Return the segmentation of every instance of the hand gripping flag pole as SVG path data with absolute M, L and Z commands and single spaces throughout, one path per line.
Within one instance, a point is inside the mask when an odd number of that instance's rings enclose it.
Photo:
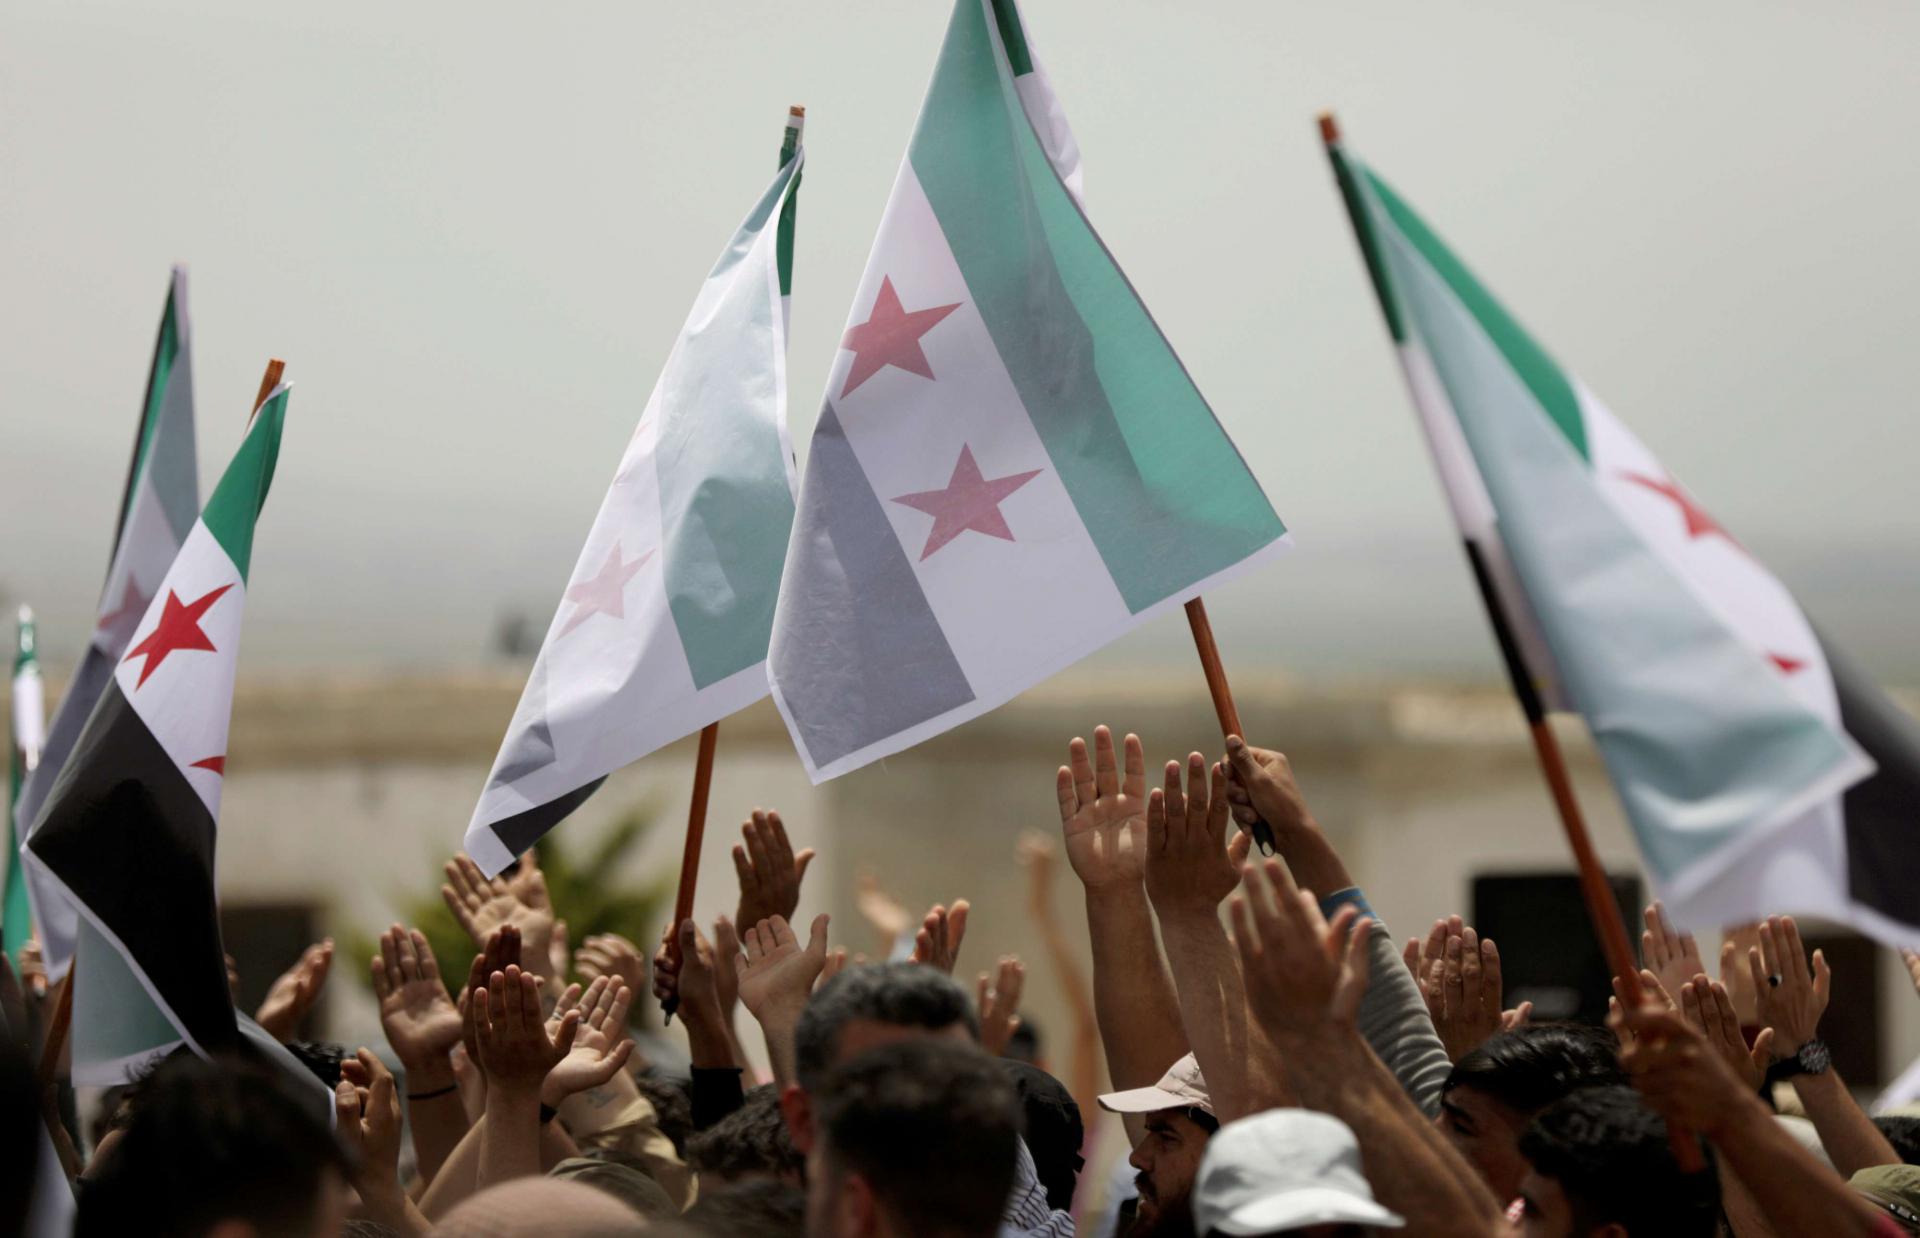
M 1511 687 L 1526 720 L 1533 745 L 1576 864 L 1580 887 L 1596 937 L 1629 1005 L 1639 1006 L 1644 1000 L 1638 967 L 1623 918 L 1593 844 L 1561 748 L 1548 720 L 1546 707 L 1522 655 L 1513 624 L 1502 605 L 1484 556 L 1470 538 L 1464 543 L 1473 577 L 1506 667 Z M 1373 249 L 1370 232 L 1363 219 L 1356 183 L 1343 155 L 1341 136 L 1335 117 L 1329 111 L 1318 116 L 1320 133 L 1382 311 L 1390 315 L 1390 296 L 1381 257 Z M 1677 1162 L 1689 1173 L 1705 1168 L 1691 1133 L 1671 1126 L 1670 1140 Z

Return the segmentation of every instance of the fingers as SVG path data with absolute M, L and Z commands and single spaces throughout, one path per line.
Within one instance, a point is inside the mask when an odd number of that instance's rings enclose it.
M 1069 745 L 1069 764 L 1072 776 L 1074 794 L 1081 806 L 1092 804 L 1097 797 L 1093 763 L 1087 745 L 1083 739 L 1076 737 Z
M 1056 775 L 1056 792 L 1059 809 L 1063 825 L 1070 821 L 1077 813 L 1079 806 L 1079 797 L 1075 787 L 1075 777 L 1073 772 L 1068 766 L 1060 766 Z
M 1119 792 L 1119 775 L 1112 735 L 1110 729 L 1103 725 L 1095 729 L 1094 762 L 1094 773 L 1097 794 L 1102 797 L 1117 796 Z
M 1761 949 L 1757 947 L 1750 947 L 1747 952 L 1748 971 L 1757 1000 L 1764 1009 L 1769 993 L 1769 974 L 1766 969 Z
M 807 952 L 819 959 L 824 960 L 828 949 L 828 931 L 830 916 L 824 912 L 814 918 L 811 926 Z M 963 903 L 960 907 L 965 908 Z
M 1831 974 L 1822 950 L 1815 950 L 1812 956 L 1813 973 L 1812 986 L 1815 995 L 1823 1005 L 1828 999 L 1830 991 Z
M 1165 853 L 1169 845 L 1168 813 L 1167 806 L 1168 793 L 1162 788 L 1155 788 L 1149 794 L 1147 800 L 1147 845 L 1149 854 L 1157 856 Z M 1169 763 L 1169 770 L 1174 769 L 1173 765 Z
M 1446 1012 L 1451 1017 L 1457 1017 L 1466 1007 L 1465 987 L 1466 983 L 1463 955 L 1464 937 L 1449 937 L 1444 948 L 1444 961 L 1442 994 Z
M 1216 762 L 1210 766 L 1207 788 L 1208 795 L 1207 810 L 1203 817 L 1204 826 L 1212 843 L 1216 848 L 1225 834 L 1230 806 L 1226 794 L 1224 766 Z
M 1812 978 L 1807 955 L 1797 924 L 1791 916 L 1782 917 L 1784 962 L 1790 965 L 1795 978 L 1803 984 L 1811 984 Z
M 1424 979 L 1421 972 L 1420 959 L 1420 939 L 1415 937 L 1409 937 L 1402 952 L 1403 962 L 1417 984 L 1424 988 Z
M 1712 1039 L 1717 1029 L 1709 1028 L 1698 988 L 1691 981 L 1680 988 L 1680 1004 L 1682 1016 L 1688 1024 L 1705 1033 Z
M 802 884 L 807 870 L 816 856 L 816 851 L 812 848 L 805 848 L 795 856 L 793 862 L 794 878 L 796 886 Z
M 731 849 L 731 855 L 740 889 L 744 892 L 753 888 L 756 882 L 756 876 L 749 861 L 745 847 L 740 843 L 734 843 Z M 750 823 L 742 825 L 743 833 L 750 828 Z
M 1124 737 L 1123 744 L 1124 774 L 1123 793 L 1137 799 L 1145 794 L 1145 763 L 1143 747 L 1138 735 L 1130 733 Z
M 1183 830 L 1190 838 L 1197 827 L 1203 827 L 1210 805 L 1206 758 L 1201 753 L 1194 752 L 1189 754 L 1186 771 L 1187 775 L 1186 798 L 1183 808 Z
M 775 880 L 776 868 L 770 845 L 770 827 L 766 814 L 756 808 L 752 816 L 752 820 L 743 827 L 749 859 L 757 884 L 764 886 Z
M 1481 1009 L 1483 1004 L 1482 979 L 1481 943 L 1474 928 L 1467 927 L 1460 941 L 1462 984 L 1462 1012 L 1471 1012 Z
M 1761 959 L 1765 969 L 1764 976 L 1785 975 L 1785 970 L 1781 963 L 1779 945 L 1775 939 L 1776 921 L 1771 919 L 1761 923 L 1759 931 L 1759 947 Z
M 1498 1017 L 1502 1011 L 1504 991 L 1502 967 L 1497 945 L 1491 938 L 1483 938 L 1480 943 L 1481 965 L 1481 987 L 1483 1008 L 1489 1016 Z
M 1252 833 L 1238 830 L 1229 840 L 1227 848 L 1229 862 L 1236 870 L 1244 863 L 1251 852 L 1253 841 Z
M 965 899 L 956 899 L 952 905 L 948 918 L 946 953 L 949 969 L 958 956 L 965 936 L 970 910 L 970 902 Z
M 1448 936 L 1448 922 L 1444 919 L 1436 919 L 1423 945 L 1421 957 L 1426 960 L 1443 959 L 1445 947 Z
M 1773 1059 L 1772 1049 L 1775 1036 L 1774 1028 L 1769 1027 L 1761 1029 L 1756 1035 L 1750 1054 L 1751 1060 L 1755 1068 L 1763 1074 L 1771 1066 Z
M 419 975 L 424 979 L 429 979 L 439 983 L 442 979 L 436 957 L 426 936 L 417 929 L 409 929 L 408 936 L 416 962 Z
M 570 1011 L 561 1021 L 552 1041 L 551 1050 L 556 1057 L 565 1055 L 571 1051 L 577 1038 L 580 1022 L 579 1011 Z M 528 998 L 537 1010 L 537 985 L 527 976 Z M 622 1043 L 630 1045 L 630 1040 Z M 612 1077 L 610 1071 L 607 1077 Z M 605 1082 L 604 1078 L 599 1082 Z

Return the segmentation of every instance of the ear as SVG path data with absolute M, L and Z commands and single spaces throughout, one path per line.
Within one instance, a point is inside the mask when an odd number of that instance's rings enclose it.
M 879 1211 L 879 1203 L 865 1179 L 857 1173 L 849 1172 L 841 1177 L 836 1195 L 835 1214 L 839 1234 L 866 1237 L 881 1234 L 886 1230 Z
M 804 1157 L 813 1151 L 814 1137 L 813 1119 L 809 1095 L 798 1085 L 789 1083 L 785 1086 L 780 1095 L 780 1108 L 791 1138 L 798 1152 Z

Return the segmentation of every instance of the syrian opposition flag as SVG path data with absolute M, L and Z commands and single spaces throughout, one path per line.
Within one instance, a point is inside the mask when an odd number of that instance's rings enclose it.
M 465 850 L 488 875 L 499 872 L 588 797 L 609 773 L 766 696 L 768 636 L 793 509 L 793 465 L 786 427 L 786 292 L 790 285 L 791 208 L 803 158 L 799 116 L 790 116 L 781 169 L 727 244 L 702 286 L 589 533 L 466 833 Z
M 23 604 L 18 612 L 11 684 L 11 721 L 9 809 L 18 802 L 23 779 L 37 766 L 45 739 L 44 689 L 38 666 L 34 619 L 31 609 Z M 17 851 L 12 815 L 9 811 L 6 832 L 8 846 L 0 861 L 5 863 L 4 900 L 0 907 L 0 942 L 17 973 L 21 950 L 33 932 L 22 858 Z
M 160 324 L 105 581 L 91 637 L 49 727 L 40 763 L 28 774 L 15 807 L 14 824 L 20 838 L 29 836 L 49 789 L 62 770 L 93 709 L 194 521 L 199 509 L 186 270 L 176 266 Z M 53 889 L 34 880 L 31 865 L 27 866 L 35 920 L 50 976 L 62 977 L 74 953 L 79 924 L 77 914 Z
M 958 0 L 906 158 L 897 177 L 830 378 L 809 457 L 777 609 L 769 664 L 775 698 L 816 783 L 900 750 L 992 709 L 1167 607 L 1190 598 L 1283 546 L 1287 530 L 1082 210 L 1078 150 L 1012 0 Z
M 117 956 L 183 1040 L 202 1055 L 236 1048 L 242 1039 L 228 989 L 216 899 L 214 853 L 240 632 L 256 520 L 272 480 L 289 392 L 283 383 L 263 402 L 237 452 L 147 606 L 47 800 L 27 845 L 30 860 L 77 906 L 86 925 L 111 951 L 82 948 L 77 965 L 79 978 L 116 965 L 100 961 L 103 952 Z M 89 1021 L 78 992 L 74 1019 L 76 1036 Z
M 1920 944 L 1920 743 L 1912 721 L 1825 643 L 1787 591 L 1580 382 L 1548 357 L 1386 182 L 1336 151 L 1335 158 L 1448 499 L 1477 557 L 1498 567 L 1488 573 L 1536 681 L 1587 719 L 1633 827 L 1646 865 L 1677 918 L 1703 929 L 1789 911 L 1843 920 L 1890 941 Z

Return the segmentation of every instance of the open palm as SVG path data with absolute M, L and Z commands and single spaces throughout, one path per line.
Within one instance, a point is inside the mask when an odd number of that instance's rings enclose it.
M 372 973 L 382 1027 L 398 1059 L 412 1070 L 428 1064 L 444 1064 L 446 1056 L 461 1038 L 462 1018 L 443 985 L 434 955 L 423 934 L 394 924 L 381 938 L 381 955 L 373 960 Z
M 1070 746 L 1070 764 L 1057 772 L 1057 789 L 1065 846 L 1070 865 L 1088 888 L 1142 881 L 1147 831 L 1144 755 L 1138 736 L 1128 734 L 1124 741 L 1124 779 L 1116 762 L 1110 729 L 1097 727 L 1091 760 L 1085 742 L 1077 737 Z
M 577 1007 L 579 1014 L 577 1032 L 568 1052 L 552 1067 L 542 1085 L 542 1100 L 555 1107 L 568 1096 L 605 1084 L 628 1062 L 633 1046 L 625 1034 L 626 1016 L 633 992 L 623 984 L 604 976 L 595 979 L 582 996 L 579 986 L 570 986 L 548 1021 L 548 1036 L 557 1042 L 564 1018 Z

